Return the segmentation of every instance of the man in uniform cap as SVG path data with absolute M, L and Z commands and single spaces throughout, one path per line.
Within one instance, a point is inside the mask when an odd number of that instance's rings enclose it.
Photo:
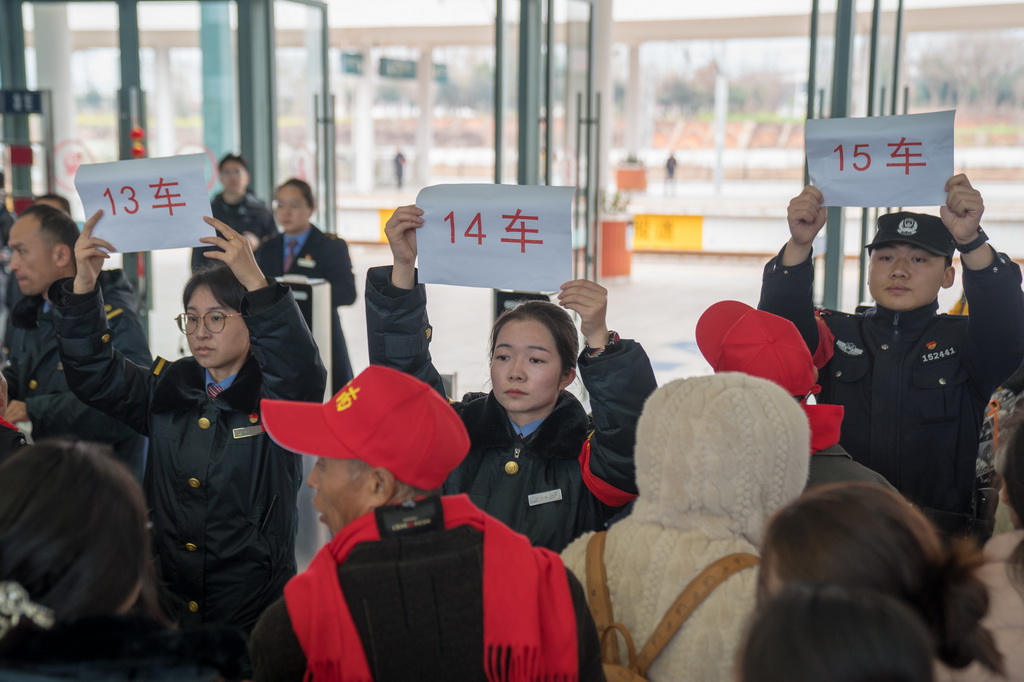
M 813 309 L 811 244 L 827 219 L 821 191 L 809 185 L 788 204 L 790 240 L 765 269 L 759 308 L 790 319 L 798 328 L 821 370 L 822 402 L 845 406 L 840 443 L 854 459 L 884 476 L 948 535 L 991 532 L 985 509 L 992 491 L 975 490 L 975 467 L 982 414 L 993 390 L 1020 365 L 1024 352 L 1024 304 L 1019 266 L 990 246 L 980 223 L 984 210 L 982 196 L 962 174 L 946 181 L 947 203 L 940 208 L 940 216 L 903 212 L 879 216 L 876 236 L 866 247 L 869 253 L 868 285 L 876 305 L 855 315 Z M 939 289 L 952 286 L 956 274 L 951 262 L 954 250 L 959 251 L 964 271 L 964 289 L 971 307 L 970 318 L 937 314 Z
M 844 408 L 838 405 L 808 404 L 807 399 L 821 390 L 817 382 L 818 373 L 806 344 L 797 329 L 789 320 L 758 310 L 738 301 L 721 301 L 709 307 L 697 321 L 696 336 L 698 347 L 715 372 L 738 372 L 766 379 L 780 385 L 799 402 L 809 420 L 811 436 L 809 474 L 807 488 L 830 483 L 853 481 L 871 482 L 893 490 L 884 477 L 854 461 L 838 443 Z
M 527 539 L 480 510 L 465 495 L 437 497 L 442 482 L 467 454 L 470 441 L 460 418 L 430 386 L 404 373 L 373 365 L 347 384 L 326 405 L 262 400 L 264 424 L 271 438 L 287 449 L 319 458 L 307 481 L 315 493 L 313 504 L 334 537 L 305 570 L 286 585 L 283 598 L 264 611 L 252 634 L 254 680 L 300 681 L 309 673 L 317 682 L 411 680 L 603 680 L 597 638 L 582 588 L 555 553 L 531 546 Z

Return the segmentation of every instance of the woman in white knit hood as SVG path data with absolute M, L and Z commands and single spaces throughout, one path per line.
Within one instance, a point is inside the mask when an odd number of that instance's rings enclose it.
M 640 494 L 631 515 L 610 528 L 604 555 L 615 621 L 628 627 L 639 649 L 690 580 L 717 559 L 736 552 L 757 553 L 763 526 L 773 512 L 801 494 L 807 479 L 809 432 L 807 420 L 797 402 L 778 386 L 765 380 L 741 374 L 728 373 L 674 381 L 656 390 L 647 401 L 638 425 L 636 452 L 637 482 Z M 756 600 L 756 569 L 748 569 L 726 580 L 700 605 L 654 662 L 647 674 L 650 680 L 709 682 L 732 680 L 733 659 Z M 565 564 L 579 577 L 585 576 L 586 545 L 592 534 L 587 533 L 568 546 L 562 555 Z

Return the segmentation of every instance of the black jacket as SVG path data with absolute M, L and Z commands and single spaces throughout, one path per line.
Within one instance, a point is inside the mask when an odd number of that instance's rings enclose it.
M 588 416 L 579 401 L 564 390 L 551 414 L 527 440 L 517 442 L 506 413 L 492 394 L 472 393 L 452 404 L 464 421 L 471 439 L 471 451 L 445 483 L 444 494 L 467 493 L 479 507 L 530 538 L 533 543 L 559 552 L 583 532 L 599 530 L 636 494 L 634 454 L 636 426 L 644 402 L 657 385 L 647 354 L 637 342 L 623 340 L 594 360 L 581 353 L 577 367 L 590 396 L 593 415 Z M 400 369 L 434 386 L 444 396 L 439 374 L 432 365 L 428 344 L 432 331 L 427 318 L 425 288 L 421 285 L 405 294 L 390 285 L 390 267 L 370 269 L 367 276 L 366 299 L 370 362 Z M 608 486 L 627 496 L 616 504 L 602 502 L 601 486 Z M 581 454 L 589 435 L 590 457 L 585 468 Z M 585 483 L 584 469 L 594 477 Z
M 95 616 L 58 624 L 48 631 L 31 626 L 22 626 L 10 632 L 0 644 L 0 678 L 6 682 L 43 682 L 61 680 L 101 680 L 108 682 L 143 680 L 158 682 L 214 682 L 225 679 L 239 679 L 248 667 L 248 659 L 244 638 L 236 631 L 228 628 L 207 626 L 193 629 L 175 630 L 167 629 L 150 619 L 138 616 Z
M 1024 296 L 1021 291 L 1021 270 L 1001 252 L 987 270 L 964 270 L 963 283 L 971 308 L 971 318 L 936 314 L 938 302 L 901 314 L 877 306 L 857 315 L 822 311 L 821 317 L 834 337 L 834 356 L 820 372 L 821 402 L 845 406 L 840 443 L 856 461 L 881 474 L 911 501 L 926 508 L 954 514 L 968 514 L 971 509 L 981 420 L 992 391 L 1020 365 L 1024 352 Z M 810 259 L 794 267 L 782 267 L 778 256 L 766 265 L 759 308 L 794 321 L 813 354 L 820 343 L 811 297 L 814 270 Z
M 211 202 L 212 216 L 241 233 L 250 232 L 256 235 L 262 243 L 278 234 L 277 226 L 272 213 L 264 203 L 248 192 L 239 204 L 230 204 L 224 200 L 223 193 L 218 193 Z M 219 248 L 212 246 L 192 248 L 191 265 L 193 272 L 205 265 L 215 262 L 204 257 L 205 252 Z
M 51 286 L 50 294 L 57 310 L 57 329 L 69 383 L 78 397 L 152 438 L 145 486 L 154 526 L 154 545 L 159 571 L 174 598 L 165 605 L 170 615 L 188 625 L 204 622 L 226 623 L 247 631 L 295 572 L 296 497 L 301 481 L 300 457 L 279 447 L 262 430 L 258 404 L 262 398 L 321 402 L 326 378 L 317 349 L 288 288 L 278 284 L 245 295 L 241 311 L 251 337 L 251 354 L 232 385 L 211 401 L 206 394 L 204 371 L 191 356 L 171 363 L 159 358 L 150 372 L 126 361 L 104 341 L 106 332 L 99 295 L 71 295 L 69 279 Z
M 145 440 L 129 427 L 87 405 L 71 392 L 59 354 L 53 323 L 53 310 L 45 312 L 43 296 L 25 297 L 17 304 L 13 313 L 11 338 L 7 339 L 6 350 L 10 364 L 3 370 L 9 386 L 9 399 L 23 400 L 27 407 L 34 439 L 65 435 L 112 444 L 120 459 L 141 471 L 140 464 Z M 121 270 L 101 271 L 98 282 L 103 293 L 105 325 L 109 327 L 112 347 L 131 362 L 147 368 L 151 363 L 151 356 L 136 308 L 134 295 Z
M 406 680 L 457 680 L 461 682 L 485 682 L 482 603 L 483 573 L 482 567 L 483 533 L 466 525 L 446 530 L 391 538 L 357 545 L 343 564 L 338 567 L 338 578 L 375 681 Z M 252 634 L 250 643 L 254 671 L 253 682 L 302 682 L 308 663 L 294 630 L 285 600 L 281 598 L 264 612 Z M 580 682 L 603 682 L 599 642 L 582 585 L 569 570 L 565 569 L 575 613 Z
M 301 252 L 288 272 L 283 272 L 285 235 L 280 234 L 266 242 L 256 254 L 258 263 L 264 274 L 269 277 L 278 277 L 284 274 L 296 274 L 308 277 L 325 279 L 330 283 L 332 304 L 332 375 L 331 380 L 332 392 L 338 392 L 353 376 L 352 370 L 337 308 L 355 303 L 357 295 L 351 261 L 345 240 L 325 234 L 313 226 Z

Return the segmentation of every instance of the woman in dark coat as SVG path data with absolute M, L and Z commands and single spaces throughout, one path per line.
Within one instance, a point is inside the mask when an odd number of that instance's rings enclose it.
M 299 457 L 275 445 L 264 433 L 258 408 L 261 398 L 322 401 L 326 377 L 316 346 L 288 288 L 267 280 L 257 266 L 248 241 L 222 222 L 206 218 L 224 236 L 203 238 L 204 242 L 221 248 L 205 255 L 224 264 L 195 273 L 184 289 L 185 312 L 176 318 L 194 356 L 171 363 L 159 358 L 149 370 L 130 363 L 112 349 L 95 278 L 112 245 L 91 236 L 99 212 L 86 225 L 76 247 L 77 277 L 56 282 L 51 288 L 62 359 L 69 386 L 82 401 L 120 420 L 151 439 L 145 484 L 154 527 L 154 542 L 159 572 L 169 591 L 164 605 L 170 616 L 186 624 L 205 622 L 227 623 L 249 631 L 264 607 L 276 599 L 295 570 L 296 495 L 302 479 Z
M 311 187 L 303 180 L 292 178 L 283 183 L 276 191 L 273 204 L 276 218 L 285 232 L 267 241 L 257 252 L 258 264 L 267 276 L 296 275 L 325 279 L 330 283 L 332 316 L 331 379 L 332 392 L 336 392 L 353 377 L 353 373 L 337 307 L 354 304 L 357 295 L 351 261 L 345 240 L 322 232 L 310 222 L 316 205 Z
M 607 291 L 586 279 L 563 284 L 559 304 L 531 301 L 504 313 L 493 326 L 490 341 L 491 392 L 471 393 L 452 405 L 461 415 L 471 438 L 471 452 L 446 481 L 444 494 L 467 493 L 478 506 L 541 545 L 558 552 L 581 533 L 600 529 L 636 496 L 634 452 L 636 423 L 645 400 L 657 385 L 647 354 L 637 342 L 620 339 L 606 327 Z M 414 264 L 416 256 L 415 230 L 423 224 L 420 208 L 409 206 L 398 208 L 384 229 L 395 260 L 393 268 L 374 268 L 368 273 L 366 293 L 370 362 L 403 370 L 444 391 L 428 350 L 431 334 L 424 287 L 416 283 Z M 577 398 L 565 390 L 576 379 L 577 365 L 590 397 L 592 415 L 588 415 Z M 587 347 L 579 354 L 576 326 L 563 308 L 578 312 Z

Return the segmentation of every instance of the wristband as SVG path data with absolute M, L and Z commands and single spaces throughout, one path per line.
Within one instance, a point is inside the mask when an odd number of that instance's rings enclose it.
M 590 344 L 585 344 L 585 351 L 588 358 L 596 358 L 603 354 L 607 347 L 608 346 L 620 341 L 620 336 L 616 331 L 609 330 L 608 339 L 605 346 L 602 346 L 593 348 L 588 345 Z
M 961 244 L 955 241 L 955 248 L 962 254 L 967 254 L 974 251 L 986 243 L 989 239 L 988 235 L 979 227 L 977 237 L 971 241 L 965 244 Z

